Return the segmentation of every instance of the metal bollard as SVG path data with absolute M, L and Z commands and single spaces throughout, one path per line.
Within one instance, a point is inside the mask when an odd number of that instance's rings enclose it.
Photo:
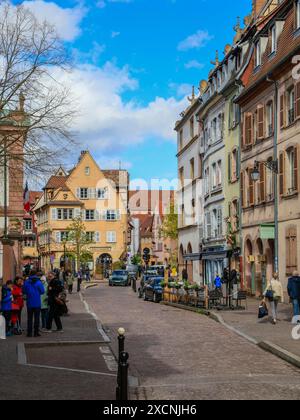
M 128 370 L 129 366 L 128 362 L 129 356 L 127 352 L 122 352 L 120 356 L 120 383 L 121 387 L 120 392 L 120 400 L 123 401 L 128 401 Z
M 124 353 L 125 335 L 125 329 L 123 328 L 119 328 L 118 333 L 118 367 L 117 380 L 116 395 L 116 399 L 117 401 L 121 400 L 121 379 L 122 381 L 121 374 L 121 354 Z

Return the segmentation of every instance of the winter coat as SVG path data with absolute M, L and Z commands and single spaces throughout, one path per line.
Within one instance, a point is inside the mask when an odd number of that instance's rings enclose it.
M 218 275 L 215 279 L 214 283 L 216 288 L 221 288 L 222 286 L 222 281 L 220 277 Z
M 60 293 L 62 293 L 64 289 L 59 280 L 55 279 L 54 279 L 49 283 L 48 288 L 48 293 L 49 305 L 51 306 L 56 305 L 56 298 L 59 297 Z
M 268 290 L 272 290 L 274 295 L 274 299 L 277 300 L 283 300 L 283 290 L 281 282 L 279 280 L 275 280 L 273 277 L 272 279 L 268 284 L 264 294 L 265 297 Z
M 31 309 L 41 309 L 41 297 L 45 292 L 44 286 L 39 278 L 35 276 L 31 276 L 25 283 L 23 289 L 24 293 L 27 297 L 27 307 Z
M 41 297 L 41 309 L 48 309 L 49 305 L 48 298 L 48 283 L 45 277 L 43 276 L 41 279 L 41 281 L 44 287 L 45 292 Z
M 13 288 L 12 292 L 13 298 L 13 302 L 14 310 L 22 310 L 24 306 L 23 292 L 23 288 L 17 285 L 14 285 Z
M 289 278 L 288 283 L 288 293 L 290 298 L 294 300 L 296 299 L 300 299 L 300 278 L 299 276 L 297 277 L 293 277 Z
M 1 311 L 11 311 L 12 309 L 12 302 L 13 296 L 12 298 L 12 293 L 11 289 L 3 285 L 2 290 L 1 307 Z

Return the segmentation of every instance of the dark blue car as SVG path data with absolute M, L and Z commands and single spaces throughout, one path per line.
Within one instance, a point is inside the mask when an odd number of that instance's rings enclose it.
M 145 286 L 144 288 L 143 297 L 145 301 L 153 301 L 154 303 L 158 303 L 162 301 L 163 299 L 163 289 L 161 285 L 161 284 L 164 280 L 164 278 L 160 277 L 156 277 L 152 279 Z

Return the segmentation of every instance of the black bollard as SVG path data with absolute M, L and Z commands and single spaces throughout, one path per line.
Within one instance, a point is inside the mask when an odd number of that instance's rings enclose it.
M 121 398 L 121 367 L 120 363 L 121 359 L 121 354 L 124 353 L 125 337 L 125 330 L 122 328 L 121 327 L 118 331 L 118 367 L 117 380 L 116 395 L 116 399 L 118 402 Z
M 128 365 L 129 354 L 126 352 L 122 352 L 120 356 L 120 383 L 121 387 L 120 392 L 120 400 L 123 401 L 128 401 L 128 373 L 129 363 Z

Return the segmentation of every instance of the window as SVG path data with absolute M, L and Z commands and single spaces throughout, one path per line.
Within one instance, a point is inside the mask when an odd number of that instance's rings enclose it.
M 195 176 L 195 163 L 194 158 L 190 160 L 190 172 L 191 180 L 194 180 Z
M 88 199 L 88 188 L 80 188 L 80 193 L 79 198 L 83 200 Z
M 287 162 L 286 181 L 287 191 L 288 193 L 292 193 L 298 191 L 298 151 L 297 147 L 292 147 L 294 148 L 290 148 L 287 152 Z
M 272 201 L 274 198 L 274 176 L 275 176 L 272 170 L 268 168 L 266 168 L 266 200 L 268 201 Z M 272 158 L 271 158 L 267 160 L 271 162 L 272 160 Z
M 194 138 L 194 118 L 193 116 L 190 120 L 190 137 L 193 138 Z
M 68 242 L 69 238 L 69 232 L 67 231 L 63 231 L 61 232 L 56 232 L 56 242 L 60 243 L 61 242 Z
M 263 105 L 259 105 L 257 109 L 257 139 L 260 140 L 264 139 L 265 120 L 264 106 Z
M 33 226 L 32 224 L 32 220 L 30 219 L 26 219 L 28 220 L 24 220 L 24 229 L 27 231 L 32 231 Z
M 212 185 L 213 189 L 216 189 L 217 185 L 217 166 L 215 162 L 212 166 Z
M 292 275 L 294 271 L 298 269 L 297 252 L 297 228 L 295 227 L 289 227 L 286 231 L 286 274 L 288 275 Z
M 183 130 L 180 130 L 179 135 L 179 150 L 182 150 L 183 146 Z
M 217 166 L 217 175 L 216 182 L 218 187 L 222 186 L 222 162 L 220 161 L 218 161 Z
M 223 233 L 223 215 L 222 208 L 219 208 L 217 211 L 217 237 L 220 238 L 222 237 Z
M 267 136 L 270 137 L 274 134 L 274 110 L 273 101 L 272 101 L 268 103 L 266 109 L 266 128 Z
M 88 176 L 90 175 L 90 167 L 85 167 L 85 175 Z
M 93 210 L 85 210 L 85 220 L 88 221 L 94 221 L 95 219 L 95 211 Z
M 288 91 L 288 123 L 289 125 L 293 123 L 294 123 L 295 119 L 295 90 L 296 89 L 292 88 Z
M 273 25 L 270 31 L 271 33 L 271 53 L 275 53 L 277 49 L 277 36 L 276 25 Z
M 245 115 L 245 132 L 244 134 L 245 146 L 249 146 L 253 144 L 253 117 L 251 113 Z
M 115 221 L 119 219 L 120 218 L 120 214 L 119 211 L 115 210 L 107 210 L 105 215 L 105 219 L 108 221 Z
M 57 220 L 72 220 L 74 217 L 74 209 L 57 209 Z
M 296 0 L 296 28 L 299 29 L 300 27 L 300 0 Z
M 206 228 L 206 238 L 209 239 L 211 238 L 212 234 L 211 218 L 211 214 L 209 212 L 205 214 L 205 218 L 206 224 L 205 222 Z
M 256 55 L 255 62 L 256 67 L 260 66 L 261 64 L 261 44 L 260 40 L 256 42 L 255 47 L 255 51 Z
M 115 231 L 111 231 L 107 232 L 106 238 L 106 242 L 109 243 L 115 243 L 117 242 L 117 238 L 116 233 Z
M 106 188 L 99 188 L 101 189 L 97 189 L 97 199 L 102 200 L 104 200 L 108 198 L 108 189 Z

